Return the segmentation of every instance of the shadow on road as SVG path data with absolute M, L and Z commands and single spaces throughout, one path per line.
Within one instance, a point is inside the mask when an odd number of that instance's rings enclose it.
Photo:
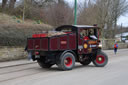
M 60 69 L 55 65 L 53 66 L 52 67 L 47 69 L 45 68 L 38 68 L 38 70 L 43 71 L 50 71 L 54 72 L 59 71 L 64 71 Z M 84 68 L 92 68 L 96 66 L 93 65 L 89 65 L 85 66 L 81 65 L 77 65 L 71 70 L 74 70 Z M 69 71 L 71 71 L 70 69 Z

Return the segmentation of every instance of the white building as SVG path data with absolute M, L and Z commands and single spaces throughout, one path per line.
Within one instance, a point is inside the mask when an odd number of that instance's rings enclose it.
M 123 40 L 121 41 L 128 42 L 128 37 L 127 39 L 128 33 L 128 32 L 123 32 L 125 33 L 115 35 L 115 37 L 117 41 L 120 41 Z M 122 38 L 123 39 L 121 39 L 121 38 Z

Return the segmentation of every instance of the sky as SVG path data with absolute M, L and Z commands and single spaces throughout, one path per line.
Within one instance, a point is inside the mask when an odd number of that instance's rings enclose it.
M 119 18 L 117 24 L 120 25 L 122 24 L 123 25 L 121 26 L 128 27 L 128 13 L 123 16 L 119 16 L 121 17 Z
M 123 26 L 128 27 L 128 13 L 126 13 L 126 14 L 119 17 L 117 24 L 120 25 L 122 24 Z M 74 1 L 76 0 L 64 0 L 67 1 L 69 4 L 74 5 Z M 81 3 L 82 3 L 86 0 L 78 0 L 80 4 Z M 0 0 L 1 3 L 2 0 Z

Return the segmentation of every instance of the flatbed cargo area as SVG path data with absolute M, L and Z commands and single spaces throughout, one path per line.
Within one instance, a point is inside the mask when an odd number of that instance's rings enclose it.
M 75 33 L 71 33 L 69 34 L 64 34 L 60 36 L 56 35 L 58 36 L 46 37 L 38 37 L 34 38 L 36 37 L 32 38 L 28 38 L 28 44 L 27 42 L 28 46 L 28 50 L 34 50 L 49 51 L 53 51 L 62 50 L 66 50 L 71 49 L 72 50 L 76 50 L 76 34 Z M 68 42 L 72 42 L 73 43 L 68 43 Z

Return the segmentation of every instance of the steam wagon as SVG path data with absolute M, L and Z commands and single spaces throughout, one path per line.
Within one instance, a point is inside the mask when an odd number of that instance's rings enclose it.
M 60 69 L 65 70 L 70 70 L 75 66 L 75 62 L 78 62 L 82 64 L 83 65 L 89 65 L 92 61 L 94 65 L 98 67 L 103 67 L 107 64 L 108 60 L 108 56 L 103 52 L 101 50 L 102 46 L 100 41 L 99 38 L 100 32 L 100 28 L 96 26 L 80 25 L 65 25 L 57 28 L 53 31 L 50 31 L 45 33 L 37 34 L 33 34 L 32 37 L 27 39 L 27 48 L 28 56 L 32 58 L 34 62 L 36 60 L 41 67 L 44 68 L 49 68 L 53 65 L 56 64 Z

